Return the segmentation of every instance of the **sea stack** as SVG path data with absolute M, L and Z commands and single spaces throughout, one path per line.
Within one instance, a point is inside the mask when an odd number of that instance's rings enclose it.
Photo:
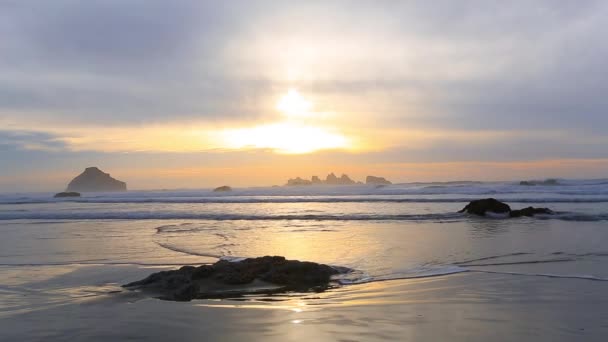
M 85 171 L 73 179 L 68 185 L 66 191 L 69 192 L 107 192 L 126 191 L 127 187 L 126 183 L 112 178 L 109 173 L 105 173 L 96 167 L 87 167 Z
M 366 184 L 381 185 L 389 185 L 393 183 L 389 181 L 383 177 L 379 177 L 373 176 L 369 175 L 371 176 L 367 176 L 366 180 Z

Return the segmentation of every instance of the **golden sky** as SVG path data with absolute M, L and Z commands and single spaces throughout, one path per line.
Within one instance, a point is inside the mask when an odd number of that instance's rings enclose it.
M 58 189 L 87 166 L 97 166 L 129 182 L 131 188 L 210 187 L 218 184 L 259 185 L 283 184 L 290 177 L 325 176 L 328 172 L 347 173 L 360 180 L 368 174 L 384 175 L 395 181 L 486 180 L 558 177 L 605 177 L 608 119 L 606 102 L 605 61 L 608 57 L 604 20 L 608 5 L 597 1 L 574 5 L 540 1 L 533 6 L 516 3 L 365 1 L 347 4 L 341 1 L 220 3 L 195 1 L 163 2 L 74 2 L 60 1 L 35 3 L 11 2 L 0 5 L 0 136 L 0 185 L 5 189 Z

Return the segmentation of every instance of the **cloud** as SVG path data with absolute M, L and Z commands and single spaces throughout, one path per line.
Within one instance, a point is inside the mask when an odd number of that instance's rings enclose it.
M 44 132 L 26 131 L 8 131 L 0 130 L 0 152 L 5 151 L 33 150 L 38 151 L 47 151 L 49 152 L 65 150 L 67 147 L 65 143 L 61 141 L 58 137 Z
M 86 1 L 62 0 L 54 1 L 7 1 L 0 3 L 0 120 L 4 128 L 4 148 L 116 152 L 157 151 L 190 152 L 222 147 L 206 136 L 224 128 L 237 129 L 276 122 L 275 102 L 291 87 L 295 87 L 320 110 L 334 113 L 331 124 L 345 134 L 374 142 L 375 154 L 360 153 L 368 158 L 397 158 L 423 161 L 453 159 L 515 160 L 550 157 L 605 158 L 602 148 L 608 123 L 608 89 L 605 64 L 608 54 L 604 19 L 608 13 L 608 5 L 603 1 L 569 2 L 540 1 L 499 3 L 480 1 L 397 2 L 393 1 L 346 2 L 342 1 L 249 1 L 243 2 L 130 0 Z M 35 123 L 36 134 L 22 136 Z

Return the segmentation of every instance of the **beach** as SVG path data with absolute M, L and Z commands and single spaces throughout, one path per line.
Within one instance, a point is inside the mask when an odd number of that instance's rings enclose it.
M 3 340 L 38 341 L 179 340 L 240 341 L 244 340 L 297 341 L 306 339 L 326 341 L 436 340 L 473 341 L 603 341 L 608 333 L 608 281 L 605 218 L 608 211 L 608 192 L 604 180 L 563 181 L 559 185 L 523 186 L 509 182 L 437 184 L 404 184 L 378 188 L 366 186 L 246 188 L 219 195 L 208 190 L 160 192 L 148 191 L 88 194 L 78 199 L 53 199 L 50 194 L 3 194 L 0 198 L 0 335 Z M 265 255 L 271 255 L 350 268 L 353 272 L 334 278 L 336 286 L 324 292 L 253 295 L 223 299 L 197 299 L 187 302 L 165 301 L 120 286 L 162 270 Z M 476 217 L 458 212 L 471 198 L 496 197 L 517 208 L 531 205 L 549 207 L 557 213 L 552 216 L 509 218 Z

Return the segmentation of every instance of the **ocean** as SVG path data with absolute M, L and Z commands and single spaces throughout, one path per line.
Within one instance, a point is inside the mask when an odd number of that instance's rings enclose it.
M 108 340 L 131 339 L 164 340 L 177 337 L 187 340 L 273 340 L 470 340 L 604 341 L 608 336 L 608 180 L 560 180 L 555 184 L 521 185 L 517 182 L 463 182 L 398 184 L 378 187 L 373 185 L 268 187 L 244 188 L 222 193 L 204 190 L 131 191 L 120 193 L 86 193 L 80 198 L 53 198 L 51 193 L 0 193 L 0 340 Z M 227 259 L 275 255 L 351 268 L 356 271 L 335 279 L 340 286 L 322 293 L 293 293 L 269 296 L 256 295 L 222 300 L 197 300 L 185 303 L 163 301 L 121 289 L 120 285 L 139 279 L 159 270 L 214 262 L 221 258 Z M 515 209 L 530 206 L 551 208 L 556 214 L 521 218 L 475 217 L 457 212 L 471 200 L 490 197 L 502 200 Z

